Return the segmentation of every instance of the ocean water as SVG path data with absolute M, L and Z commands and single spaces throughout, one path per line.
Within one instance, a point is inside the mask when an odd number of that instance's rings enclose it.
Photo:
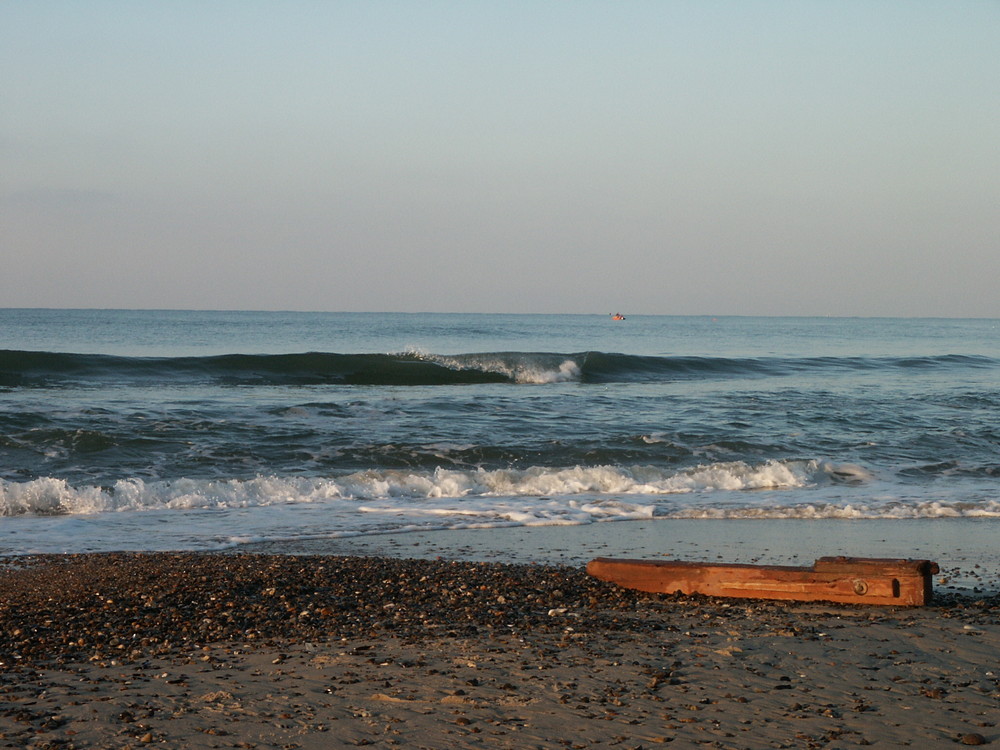
M 572 315 L 383 314 L 0 309 L 0 553 L 232 548 L 259 542 L 284 543 L 411 531 L 575 524 L 669 518 L 758 519 L 762 524 L 847 519 L 965 519 L 993 525 L 1000 516 L 1000 320 L 700 317 Z

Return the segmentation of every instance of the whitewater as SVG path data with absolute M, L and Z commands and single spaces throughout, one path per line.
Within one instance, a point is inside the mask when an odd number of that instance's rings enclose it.
M 157 311 L 0 310 L 0 554 L 146 549 L 238 549 L 241 545 L 417 532 L 599 524 L 691 520 L 719 523 L 741 518 L 770 523 L 876 519 L 890 521 L 957 519 L 985 525 L 1000 517 L 1000 336 L 997 321 L 627 316 L 443 315 Z

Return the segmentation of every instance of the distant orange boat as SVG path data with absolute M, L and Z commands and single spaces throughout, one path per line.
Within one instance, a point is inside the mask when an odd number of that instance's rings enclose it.
M 619 321 L 625 320 L 625 316 L 619 313 L 616 313 L 611 316 L 612 320 Z

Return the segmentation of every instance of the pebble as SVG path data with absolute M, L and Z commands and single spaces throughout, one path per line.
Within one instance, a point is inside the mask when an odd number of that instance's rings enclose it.
M 387 634 L 404 637 L 474 634 L 495 628 L 500 616 L 505 628 L 561 633 L 566 623 L 558 616 L 572 610 L 576 627 L 621 627 L 636 603 L 651 596 L 623 589 L 587 576 L 580 567 L 355 557 L 180 553 L 111 553 L 96 554 L 24 556 L 22 565 L 0 570 L 0 658 L 25 664 L 44 660 L 106 662 L 134 661 L 215 642 L 290 639 L 296 642 L 326 642 L 334 632 L 340 638 L 363 638 Z M 635 616 L 629 626 L 641 630 L 650 626 Z M 116 645 L 128 642 L 130 648 L 125 653 Z M 39 628 L 45 620 L 59 625 Z M 386 611 L 387 600 L 396 604 Z
M 640 634 L 664 628 L 665 622 L 642 614 L 644 608 L 678 604 L 660 612 L 677 619 L 678 631 L 687 615 L 697 612 L 703 620 L 724 620 L 749 632 L 771 632 L 786 625 L 786 604 L 762 602 L 734 609 L 728 601 L 697 596 L 644 594 L 590 578 L 581 567 L 376 557 L 294 556 L 261 554 L 159 553 L 121 553 L 23 556 L 0 570 L 0 662 L 22 664 L 49 662 L 123 663 L 186 650 L 199 650 L 211 643 L 289 641 L 300 643 L 326 643 L 334 636 L 341 640 L 391 636 L 401 638 L 477 635 L 497 630 L 566 634 L 566 615 L 572 615 L 574 630 L 582 633 L 607 630 Z M 1000 595 L 972 600 L 949 594 L 938 605 L 973 628 L 978 616 L 992 621 L 1000 607 Z

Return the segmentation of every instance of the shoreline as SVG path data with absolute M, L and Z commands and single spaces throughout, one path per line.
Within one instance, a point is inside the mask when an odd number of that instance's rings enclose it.
M 245 543 L 224 553 L 311 554 L 355 555 L 582 566 L 595 556 L 665 558 L 691 561 L 785 565 L 809 565 L 822 556 L 835 556 L 928 559 L 938 563 L 942 572 L 935 577 L 935 590 L 972 596 L 1000 593 L 1000 519 L 967 518 L 842 520 L 838 519 L 666 519 L 595 522 L 581 525 L 549 525 L 415 531 L 315 539 Z
M 589 578 L 578 567 L 432 559 L 191 553 L 107 553 L 11 559 L 0 573 L 0 746 L 47 748 L 307 748 L 379 746 L 426 748 L 650 748 L 677 741 L 677 747 L 765 748 L 983 744 L 1000 742 L 995 713 L 1000 697 L 1000 595 L 980 599 L 944 594 L 927 607 L 905 608 L 716 599 L 635 593 Z

